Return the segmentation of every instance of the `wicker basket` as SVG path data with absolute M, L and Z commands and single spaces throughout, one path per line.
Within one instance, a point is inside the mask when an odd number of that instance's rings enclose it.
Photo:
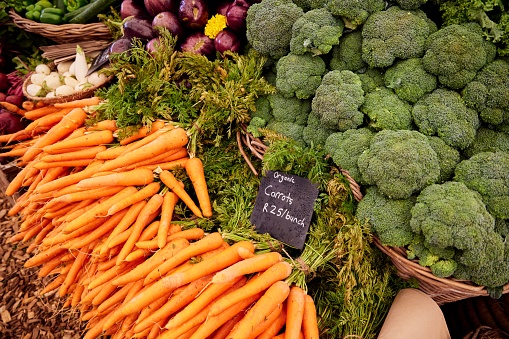
M 11 8 L 9 15 L 16 26 L 28 32 L 40 35 L 53 41 L 62 44 L 82 41 L 87 40 L 113 40 L 109 29 L 104 23 L 78 24 L 64 24 L 58 25 L 39 23 L 22 17 L 13 10 Z
M 377 237 L 373 235 L 374 244 L 384 253 L 390 258 L 396 269 L 399 276 L 405 280 L 415 279 L 419 284 L 418 288 L 430 296 L 438 305 L 442 305 L 468 298 L 482 296 L 489 296 L 486 286 L 480 286 L 468 281 L 451 278 L 440 278 L 433 275 L 428 267 L 423 267 L 415 260 L 408 260 L 405 248 L 393 247 L 383 245 Z M 263 159 L 263 155 L 267 147 L 261 140 L 252 136 L 244 127 L 243 133 L 237 131 L 237 142 L 241 153 L 255 175 L 257 175 L 257 173 L 243 149 L 243 144 L 258 158 Z M 354 198 L 359 202 L 363 197 L 360 186 L 349 174 L 345 169 L 339 169 L 349 182 Z M 509 283 L 503 287 L 503 294 L 509 293 Z
M 52 104 L 56 103 L 69 102 L 75 100 L 91 97 L 93 96 L 96 90 L 107 85 L 113 78 L 113 76 L 108 77 L 104 82 L 96 86 L 90 87 L 83 91 L 78 92 L 71 95 L 63 96 L 56 96 L 51 98 L 41 97 L 32 96 L 27 93 L 27 86 L 31 84 L 30 76 L 28 75 L 23 84 L 22 90 L 24 95 L 28 100 L 36 102 L 40 102 L 46 104 Z M 55 66 L 51 62 L 48 66 L 53 70 Z

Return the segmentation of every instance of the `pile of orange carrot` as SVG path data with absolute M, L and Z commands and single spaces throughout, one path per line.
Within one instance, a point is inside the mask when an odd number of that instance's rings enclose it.
M 56 293 L 65 300 L 65 306 L 78 308 L 83 321 L 87 322 L 86 339 L 107 335 L 113 338 L 200 338 L 273 338 L 282 335 L 286 338 L 318 338 L 316 309 L 310 296 L 297 286 L 289 286 L 286 280 L 293 268 L 278 252 L 256 254 L 254 245 L 247 240 L 228 244 L 218 232 L 206 233 L 200 228 L 183 229 L 173 222 L 174 207 L 181 201 L 197 218 L 212 218 L 212 210 L 202 163 L 198 157 L 189 158 L 186 148 L 187 134 L 182 128 L 160 121 L 130 137 L 119 141 L 115 121 L 104 121 L 86 127 L 87 109 L 98 103 L 98 98 L 90 98 L 26 110 L 23 115 L 33 120 L 22 134 L 3 136 L 2 141 L 6 146 L 15 142 L 16 147 L 6 147 L 8 156 L 15 157 L 21 170 L 6 189 L 6 195 L 21 193 L 8 215 L 20 215 L 20 230 L 9 242 L 30 241 L 27 251 L 34 255 L 25 263 L 25 267 L 38 267 L 39 278 L 50 276 L 54 279 L 40 293 Z M 191 181 L 196 203 L 172 171 L 176 167 L 183 168 Z

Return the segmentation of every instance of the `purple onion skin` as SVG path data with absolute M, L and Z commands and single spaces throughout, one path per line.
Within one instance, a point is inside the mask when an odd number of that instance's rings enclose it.
M 10 103 L 19 107 L 23 107 L 22 106 L 24 100 L 24 97 L 19 95 L 8 95 L 5 99 L 5 101 Z
M 160 43 L 160 39 L 158 38 L 153 38 L 145 45 L 145 49 L 152 55 L 157 51 L 158 46 Z
M 184 35 L 184 31 L 182 25 L 179 20 L 177 15 L 171 12 L 161 12 L 154 17 L 152 21 L 152 27 L 163 27 L 167 29 L 172 35 L 176 36 L 180 39 L 182 39 Z
M 215 54 L 214 40 L 213 40 L 208 37 L 202 32 L 196 32 L 186 37 L 185 41 L 180 46 L 181 51 L 185 52 L 189 52 L 203 55 L 209 57 L 213 57 Z
M 184 27 L 192 29 L 200 29 L 206 26 L 209 17 L 209 13 L 208 6 L 206 0 L 180 0 L 180 3 L 178 11 L 178 16 Z
M 226 15 L 230 6 L 232 6 L 234 2 L 230 0 L 226 0 L 226 1 L 219 2 L 214 9 L 214 13 L 219 14 L 220 14 L 226 17 Z
M 217 52 L 221 53 L 222 55 L 225 51 L 229 51 L 239 53 L 243 46 L 243 42 L 239 35 L 227 28 L 223 30 L 218 34 L 214 40 L 214 46 Z
M 237 32 L 245 32 L 246 28 L 246 23 L 247 11 L 249 7 L 249 4 L 243 0 L 239 1 L 235 0 L 234 5 L 230 6 L 226 14 L 227 24 L 228 27 Z
M 179 1 L 177 0 L 144 0 L 145 7 L 148 13 L 153 17 L 162 12 L 171 12 L 176 14 L 178 11 L 179 5 Z
M 146 19 L 150 18 L 150 16 L 143 4 L 141 5 L 133 0 L 123 0 L 120 7 L 120 14 L 122 19 L 124 19 L 130 16 L 133 16 L 139 18 Z
M 123 26 L 124 38 L 130 39 L 134 38 L 138 38 L 143 41 L 146 42 L 157 36 L 157 32 L 153 29 L 152 24 L 150 20 L 141 19 L 133 17 L 124 22 Z

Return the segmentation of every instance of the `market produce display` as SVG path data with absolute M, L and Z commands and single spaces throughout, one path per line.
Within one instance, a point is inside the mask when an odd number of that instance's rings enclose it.
M 384 245 L 404 248 L 409 259 L 427 268 L 436 276 L 479 284 L 495 299 L 508 291 L 509 274 L 506 251 L 509 161 L 507 144 L 509 63 L 507 59 L 507 30 L 502 3 L 491 7 L 485 2 L 461 6 L 453 1 L 310 1 L 272 0 L 232 2 L 125 0 L 115 8 L 97 9 L 107 1 L 98 0 L 87 5 L 78 1 L 63 3 L 69 13 L 83 11 L 68 21 L 82 24 L 98 18 L 111 28 L 113 42 L 97 60 L 87 60 L 78 47 L 72 73 L 71 62 L 57 64 L 62 74 L 48 74 L 47 62 L 37 63 L 29 77 L 32 95 L 71 94 L 68 75 L 83 83 L 89 67 L 97 68 L 96 76 L 115 80 L 86 97 L 57 103 L 0 101 L 2 106 L 21 123 L 0 135 L 4 160 L 20 168 L 5 190 L 7 196 L 19 195 L 8 215 L 19 217 L 19 232 L 8 239 L 12 244 L 28 242 L 26 267 L 39 267 L 38 277 L 53 277 L 40 294 L 57 291 L 66 308 L 78 309 L 85 324 L 84 337 L 139 338 L 339 338 L 351 336 L 375 338 L 397 290 L 412 283 L 399 280 L 389 258 L 373 245 L 373 236 Z M 311 181 L 318 191 L 303 248 L 296 248 L 269 233 L 259 233 L 251 218 L 263 176 L 274 171 Z M 41 1 L 17 13 L 41 12 L 39 19 L 58 14 L 58 5 Z M 52 18 L 54 26 L 66 22 L 65 16 Z M 263 148 L 263 155 L 253 150 L 252 139 Z M 362 194 L 353 194 L 353 184 L 362 184 Z M 480 14 L 471 18 L 472 7 Z M 85 13 L 89 19 L 77 21 Z

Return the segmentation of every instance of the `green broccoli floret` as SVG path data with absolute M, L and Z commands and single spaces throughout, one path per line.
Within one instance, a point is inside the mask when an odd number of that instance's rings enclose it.
M 318 147 L 323 148 L 327 139 L 334 131 L 334 130 L 326 127 L 321 123 L 319 117 L 315 114 L 309 114 L 307 124 L 304 129 L 303 134 L 303 138 L 307 145 L 314 148 Z
M 388 199 L 382 194 L 376 186 L 371 186 L 366 189 L 364 197 L 358 204 L 355 214 L 356 218 L 362 222 L 367 222 L 370 226 L 372 230 L 378 237 L 382 244 L 390 246 L 405 246 L 409 244 L 413 238 L 413 234 L 409 224 L 411 216 L 410 211 L 415 202 L 415 198 L 401 199 Z
M 504 219 L 496 218 L 495 223 L 495 231 L 499 234 L 506 238 L 509 236 L 509 220 Z
M 438 180 L 440 173 L 439 161 L 437 155 L 430 145 L 426 136 L 417 131 L 411 130 L 383 130 L 375 134 L 371 141 L 370 147 L 359 156 L 358 161 L 359 170 L 365 182 L 371 185 L 376 185 L 384 195 L 392 199 L 405 199 L 418 192 L 427 186 L 434 183 Z
M 304 10 L 304 11 L 308 11 L 314 9 L 322 8 L 325 7 L 326 3 L 327 0 L 294 0 L 292 1 Z
M 468 83 L 461 92 L 463 98 L 468 106 L 477 110 L 480 118 L 484 122 L 492 125 L 509 124 L 509 61 L 502 59 L 497 59 L 492 62 L 484 66 L 476 75 L 472 82 Z
M 440 278 L 446 278 L 452 276 L 456 270 L 458 266 L 457 262 L 455 260 L 449 259 L 447 260 L 439 260 L 430 266 L 430 267 L 432 274 Z
M 365 22 L 371 14 L 385 9 L 385 0 L 326 0 L 326 8 L 334 15 L 342 18 L 345 23 L 345 27 L 354 30 Z
M 489 62 L 493 60 L 496 54 L 496 47 L 491 43 L 482 38 L 482 34 L 479 30 L 480 26 L 474 23 L 461 25 L 452 25 L 443 27 L 429 36 L 426 42 L 425 51 L 423 58 L 423 66 L 426 71 L 438 77 L 438 81 L 443 85 L 453 89 L 460 89 L 473 80 L 477 71 Z
M 325 150 L 327 154 L 329 154 L 333 162 L 339 167 L 347 170 L 352 178 L 359 184 L 364 184 L 364 181 L 358 167 L 358 159 L 361 154 L 368 149 L 374 134 L 374 132 L 368 128 L 360 128 L 358 129 L 350 129 L 344 132 L 338 132 L 330 134 L 325 143 Z
M 439 255 L 432 253 L 425 243 L 423 235 L 412 233 L 413 237 L 410 243 L 407 247 L 407 258 L 411 260 L 417 259 L 421 266 L 428 267 L 435 263 L 440 259 Z M 414 202 L 415 205 L 415 199 Z
M 474 141 L 465 149 L 463 151 L 463 155 L 468 158 L 469 158 L 475 154 L 483 152 L 493 152 L 500 151 L 509 152 L 509 133 L 499 131 L 495 130 L 482 126 L 477 130 L 477 132 Z
M 274 120 L 280 122 L 291 122 L 300 125 L 304 126 L 307 124 L 308 116 L 311 110 L 311 100 L 302 100 L 295 97 L 285 97 L 279 92 L 269 95 L 268 98 Z
M 456 149 L 446 144 L 441 138 L 434 136 L 428 136 L 428 141 L 438 157 L 440 168 L 440 175 L 437 183 L 442 183 L 452 178 L 455 169 L 457 165 L 461 160 L 460 152 Z
M 414 233 L 422 234 L 426 243 L 430 246 L 444 249 L 450 247 L 466 252 L 480 247 L 485 241 L 484 236 L 489 232 L 494 232 L 494 218 L 488 213 L 479 193 L 470 189 L 462 182 L 449 181 L 442 184 L 433 184 L 423 189 L 417 197 L 416 203 L 411 211 L 412 216 L 410 221 L 410 225 Z
M 305 148 L 306 144 L 303 138 L 303 133 L 304 127 L 303 125 L 299 125 L 295 123 L 289 122 L 282 122 L 274 120 L 267 123 L 266 128 L 276 133 L 292 139 L 300 146 Z
M 373 91 L 366 94 L 364 103 L 360 108 L 361 111 L 369 117 L 369 125 L 376 130 L 388 129 L 397 130 L 409 130 L 413 128 L 412 106 L 398 97 L 391 88 L 381 87 Z
M 256 110 L 250 112 L 251 119 L 258 117 L 266 121 L 268 121 L 272 119 L 273 118 L 272 113 L 272 109 L 269 101 L 268 96 L 260 96 L 255 102 L 255 108 Z
M 427 0 L 396 0 L 396 3 L 403 9 L 408 10 L 412 10 L 417 9 L 426 3 L 427 3 Z
M 362 34 L 360 30 L 355 30 L 347 33 L 342 36 L 339 41 L 339 45 L 332 47 L 331 56 L 329 63 L 330 70 L 349 70 L 354 72 L 366 67 L 366 63 L 362 59 Z
M 249 122 L 249 123 L 246 129 L 253 137 L 258 138 L 264 135 L 263 134 L 263 133 L 259 130 L 265 127 L 267 123 L 267 121 L 260 117 L 253 117 Z
M 326 71 L 326 65 L 323 59 L 319 56 L 313 56 L 310 54 L 297 55 L 291 53 L 280 58 L 277 63 L 276 68 L 276 87 L 284 97 L 290 97 L 295 96 L 299 99 L 306 99 L 311 98 L 322 81 L 322 77 Z
M 469 146 L 473 141 L 475 137 L 476 131 L 480 126 L 479 119 L 476 111 L 467 107 L 464 102 L 459 93 L 453 90 L 445 88 L 437 88 L 436 90 L 424 96 L 413 106 L 412 113 L 416 124 L 420 132 L 426 135 L 436 135 L 443 139 L 449 145 L 459 149 L 463 149 Z
M 294 54 L 301 54 L 310 53 L 314 55 L 328 54 L 334 45 L 338 45 L 339 41 L 344 29 L 344 25 L 342 20 L 333 16 L 326 8 L 318 8 L 306 12 L 293 24 L 292 31 L 292 37 L 290 43 L 290 51 Z
M 318 115 L 322 124 L 328 128 L 335 130 L 344 131 L 352 128 L 356 128 L 362 124 L 364 119 L 364 114 L 358 110 L 364 101 L 364 94 L 361 81 L 358 75 L 348 70 L 343 71 L 330 71 L 324 75 L 321 83 L 316 90 L 315 96 L 312 101 L 312 112 Z
M 424 70 L 421 58 L 411 58 L 404 60 L 399 60 L 386 70 L 384 77 L 385 86 L 394 90 L 398 97 L 411 103 L 414 104 L 424 95 L 433 91 L 437 86 L 437 80 L 435 76 L 429 73 Z
M 466 186 L 480 194 L 490 213 L 496 218 L 509 219 L 509 153 L 500 151 L 498 152 L 483 152 L 475 154 L 471 158 L 463 160 L 456 166 L 454 180 L 465 184 Z
M 381 69 L 369 68 L 364 70 L 358 71 L 356 72 L 361 80 L 362 84 L 362 88 L 365 93 L 368 93 L 373 91 L 380 87 L 384 87 L 384 74 Z
M 292 27 L 296 20 L 304 14 L 304 10 L 290 0 L 264 0 L 250 6 L 247 12 L 246 21 L 246 37 L 248 42 L 255 50 L 264 55 L 277 59 L 289 53 L 289 47 L 292 34 Z
M 388 67 L 392 65 L 396 59 L 407 59 L 411 58 L 422 57 L 424 53 L 426 39 L 437 30 L 436 25 L 429 19 L 423 11 L 419 10 L 404 10 L 397 6 L 392 6 L 386 10 L 374 13 L 367 19 L 362 28 L 363 43 L 362 44 L 362 58 L 370 67 L 381 68 Z

